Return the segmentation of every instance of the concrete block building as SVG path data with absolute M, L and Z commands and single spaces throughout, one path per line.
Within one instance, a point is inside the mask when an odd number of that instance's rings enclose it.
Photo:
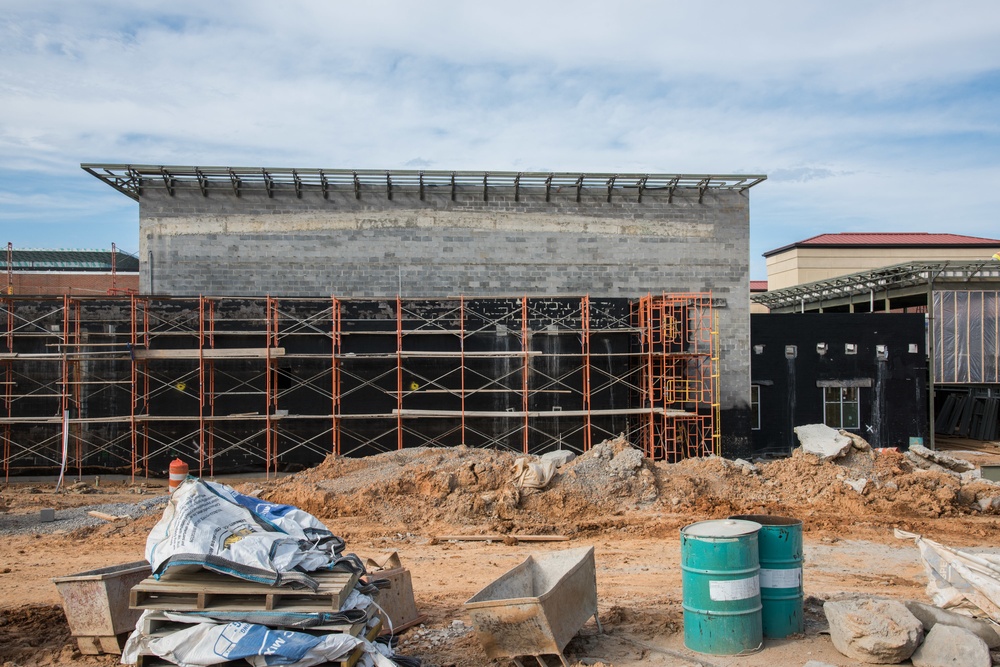
M 468 427 L 468 420 L 522 420 L 515 438 L 524 451 L 566 446 L 586 449 L 590 441 L 569 418 L 584 420 L 587 434 L 606 418 L 599 437 L 620 430 L 648 440 L 647 454 L 663 458 L 712 450 L 735 456 L 749 451 L 749 192 L 764 176 L 649 174 L 375 171 L 84 164 L 82 168 L 139 203 L 140 292 L 149 299 L 131 307 L 154 315 L 145 320 L 182 322 L 198 335 L 158 343 L 140 335 L 132 362 L 165 366 L 218 355 L 223 327 L 211 318 L 233 316 L 230 363 L 239 350 L 276 367 L 260 390 L 269 396 L 260 418 L 280 416 L 290 425 L 299 405 L 277 408 L 299 368 L 316 362 L 320 346 L 333 362 L 300 375 L 334 376 L 334 407 L 299 417 L 333 418 L 334 441 L 343 418 L 362 416 L 337 403 L 338 377 L 349 377 L 386 406 L 370 419 L 391 425 L 402 448 L 420 427 L 409 428 L 403 418 L 454 419 L 420 431 L 439 433 L 441 443 L 460 441 L 505 445 L 509 426 Z M 204 421 L 214 398 L 205 367 L 198 382 L 163 382 L 201 392 L 197 412 L 185 418 Z M 714 419 L 714 447 L 685 447 L 707 414 Z M 468 414 L 475 392 L 516 393 L 474 414 Z M 373 364 L 391 355 L 394 368 L 356 370 L 349 366 L 365 356 Z M 494 367 L 471 372 L 468 356 L 473 345 Z M 387 447 L 385 433 L 356 436 L 362 446 Z M 155 310 L 168 300 L 197 299 L 201 305 L 173 305 L 170 315 Z M 353 327 L 358 348 L 339 347 L 346 327 Z M 258 340 L 241 313 L 262 325 Z M 316 311 L 312 307 L 284 305 L 296 299 L 315 301 Z M 305 332 L 318 336 L 306 345 L 292 335 Z M 490 381 L 470 390 L 467 382 L 488 376 Z M 416 368 L 436 353 L 432 368 Z M 427 330 L 441 325 L 433 342 Z M 267 451 L 278 436 L 267 433 Z M 170 352 L 189 344 L 199 350 Z M 382 345 L 391 331 L 397 342 Z M 179 416 L 183 402 L 168 409 Z

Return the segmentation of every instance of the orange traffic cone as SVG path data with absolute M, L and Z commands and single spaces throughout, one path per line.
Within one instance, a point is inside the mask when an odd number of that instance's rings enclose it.
M 168 486 L 171 493 L 176 490 L 187 477 L 189 470 L 189 466 L 179 458 L 171 462 L 169 468 L 169 481 Z

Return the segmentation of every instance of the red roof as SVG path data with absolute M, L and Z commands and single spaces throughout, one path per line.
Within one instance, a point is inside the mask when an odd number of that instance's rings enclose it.
M 768 289 L 768 280 L 750 280 L 750 292 L 766 292 Z
M 845 247 L 854 246 L 887 247 L 1000 247 L 1000 240 L 946 233 L 911 232 L 906 233 L 866 232 L 846 232 L 822 234 L 763 253 L 765 257 L 796 247 L 808 246 Z

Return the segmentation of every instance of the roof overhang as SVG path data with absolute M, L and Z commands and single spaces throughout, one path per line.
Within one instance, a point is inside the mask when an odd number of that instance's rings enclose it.
M 697 190 L 700 196 L 710 190 L 731 190 L 742 192 L 766 180 L 766 175 L 592 173 L 558 172 L 372 170 L 267 168 L 205 166 L 180 166 L 83 163 L 81 168 L 137 202 L 146 188 L 164 189 L 170 192 L 179 184 L 197 186 L 205 196 L 210 188 L 232 189 L 238 196 L 243 188 L 256 188 L 271 194 L 274 184 L 292 186 L 298 195 L 304 187 L 319 191 L 325 195 L 332 187 L 353 188 L 357 194 L 362 186 L 383 187 L 390 200 L 394 189 L 424 192 L 425 188 L 475 187 L 480 188 L 501 187 L 550 191 L 555 188 L 575 188 L 578 198 L 581 190 L 606 190 L 609 200 L 614 191 L 634 190 L 640 201 L 644 191 L 654 191 Z
M 773 312 L 790 311 L 818 304 L 830 305 L 850 302 L 854 297 L 877 295 L 901 296 L 907 294 L 926 293 L 935 287 L 953 289 L 982 289 L 985 284 L 1000 285 L 1000 262 L 992 260 L 969 262 L 952 261 L 904 263 L 762 293 L 752 294 L 750 298 L 754 302 L 766 306 Z

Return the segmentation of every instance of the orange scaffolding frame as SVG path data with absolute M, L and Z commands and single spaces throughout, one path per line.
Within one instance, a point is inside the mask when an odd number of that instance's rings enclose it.
M 630 315 L 617 319 L 592 297 L 550 297 L 402 299 L 329 299 L 121 296 L 117 297 L 3 298 L 6 350 L 0 370 L 3 386 L 2 428 L 4 472 L 53 463 L 57 418 L 38 414 L 52 397 L 70 414 L 71 463 L 79 475 L 97 451 L 113 463 L 123 438 L 130 443 L 124 459 L 134 476 L 150 473 L 151 460 L 193 447 L 199 475 L 215 475 L 218 457 L 238 454 L 250 465 L 259 464 L 268 475 L 277 472 L 288 455 L 302 447 L 311 456 L 381 450 L 390 437 L 393 449 L 458 441 L 529 452 L 563 446 L 564 436 L 585 453 L 599 440 L 616 436 L 607 424 L 611 417 L 648 458 L 672 460 L 720 452 L 719 324 L 710 293 L 666 294 L 644 296 L 632 302 Z M 126 414 L 89 416 L 85 394 L 102 386 L 127 391 Z M 395 409 L 371 414 L 345 410 L 345 396 L 357 407 L 356 392 L 389 398 Z M 594 335 L 627 335 L 634 342 L 628 350 L 594 353 Z M 59 362 L 56 382 L 24 376 L 25 363 Z M 597 408 L 593 398 L 616 390 L 635 397 L 636 405 Z M 293 409 L 300 391 L 329 398 L 321 410 L 305 414 Z M 376 338 L 390 333 L 395 342 L 368 352 L 346 344 L 347 337 Z M 41 440 L 19 447 L 11 429 L 46 426 Z M 469 351 L 468 341 L 488 333 L 498 341 L 494 352 Z M 379 304 L 380 315 L 347 318 L 347 309 L 368 301 Z M 100 304 L 111 303 L 124 317 L 102 328 Z M 103 435 L 89 425 L 115 422 L 127 428 L 125 435 Z M 436 395 L 456 409 L 417 409 Z M 507 405 L 501 412 L 481 408 L 492 393 L 509 396 L 486 404 Z M 550 336 L 578 335 L 579 346 L 571 349 Z M 44 345 L 58 352 L 17 354 Z M 173 415 L 163 411 L 165 399 L 177 406 Z M 395 320 L 389 332 L 377 323 Z M 329 447 L 318 445 L 329 431 Z M 442 343 L 426 347 L 431 336 Z M 430 372 L 427 359 L 439 365 Z

